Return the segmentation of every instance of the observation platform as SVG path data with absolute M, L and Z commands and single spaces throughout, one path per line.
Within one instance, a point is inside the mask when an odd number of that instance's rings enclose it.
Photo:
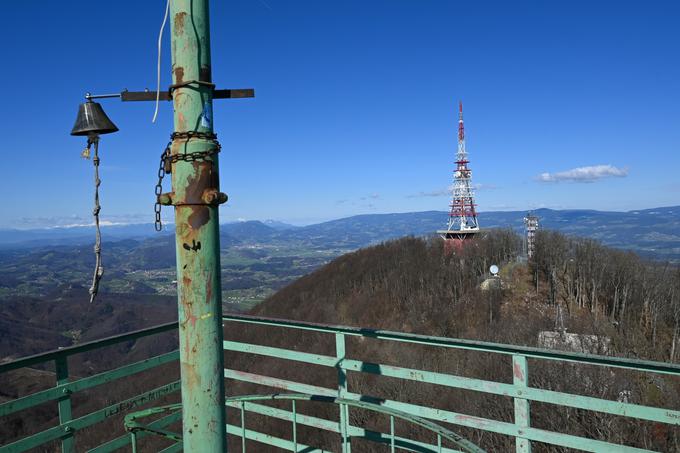
M 448 240 L 458 240 L 462 241 L 471 238 L 477 234 L 479 234 L 481 230 L 478 228 L 474 229 L 464 230 L 437 230 L 436 233 L 438 235 L 443 239 Z
M 640 440 L 640 445 L 620 445 L 618 436 L 595 438 L 532 424 L 532 413 L 539 410 L 560 414 L 569 413 L 581 419 L 606 424 L 613 420 L 636 424 L 649 423 L 657 433 L 680 429 L 680 409 L 663 406 L 663 398 L 655 398 L 655 404 L 636 404 L 602 397 L 602 388 L 589 388 L 589 377 L 599 373 L 609 382 L 622 382 L 634 375 L 657 383 L 680 378 L 680 365 L 432 336 L 239 315 L 225 315 L 223 321 L 228 339 L 224 340 L 228 446 L 230 450 L 259 451 L 265 444 L 283 451 L 305 452 L 348 451 L 353 444 L 371 444 L 370 451 L 404 451 L 431 452 L 482 451 L 478 444 L 494 435 L 519 452 L 531 452 L 531 445 L 556 446 L 591 452 L 649 452 L 655 443 Z M 85 354 L 104 356 L 107 348 L 156 341 L 159 335 L 173 334 L 178 323 L 170 323 L 0 364 L 0 380 L 27 369 L 52 379 L 53 385 L 6 400 L 0 404 L 0 426 L 31 421 L 38 409 L 48 409 L 59 415 L 39 422 L 36 431 L 1 440 L 0 452 L 20 452 L 30 450 L 110 452 L 123 448 L 138 451 L 182 451 L 179 400 L 180 381 L 167 367 L 178 367 L 179 351 L 166 352 L 85 377 L 69 375 L 69 363 L 80 363 Z M 464 413 L 446 404 L 445 392 L 453 392 L 466 398 L 483 397 L 478 413 Z M 495 364 L 501 379 L 490 379 L 489 373 L 481 377 L 468 369 L 473 359 Z M 86 403 L 94 388 L 106 393 L 106 403 L 92 410 Z M 439 359 L 419 368 L 425 350 Z M 126 394 L 120 385 L 126 379 L 136 384 Z M 556 381 L 532 380 L 531 375 L 552 376 Z M 326 371 L 322 378 L 310 382 L 311 372 Z M 255 393 L 232 393 L 246 387 L 260 389 Z M 237 364 L 251 364 L 244 369 L 228 368 Z M 599 432 L 598 426 L 588 426 L 587 433 Z M 268 360 L 277 365 L 268 369 L 262 366 Z M 582 384 L 581 392 L 568 391 Z M 420 399 L 425 392 L 435 397 Z M 277 427 L 274 434 L 263 429 Z M 569 380 L 569 374 L 583 378 Z

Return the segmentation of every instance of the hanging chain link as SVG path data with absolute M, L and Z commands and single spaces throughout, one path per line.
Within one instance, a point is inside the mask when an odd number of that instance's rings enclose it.
M 98 150 L 99 136 L 93 136 L 88 138 L 86 150 L 83 154 L 83 157 L 89 158 L 91 146 L 94 146 L 93 162 L 94 168 L 94 184 L 95 188 L 94 195 L 94 205 L 93 214 L 96 231 L 96 237 L 94 249 L 96 262 L 93 276 L 92 285 L 89 290 L 90 298 L 90 304 L 94 301 L 98 293 L 99 284 L 104 272 L 101 255 L 101 241 L 100 222 L 99 215 L 101 208 L 99 201 L 99 187 L 101 183 L 99 176 L 99 171 L 100 159 L 98 155 Z
M 154 226 L 156 231 L 162 231 L 162 226 L 161 213 L 162 205 L 160 202 L 160 197 L 163 192 L 162 182 L 165 175 L 171 172 L 173 164 L 179 161 L 193 162 L 203 160 L 210 156 L 220 152 L 221 146 L 217 140 L 217 135 L 213 133 L 208 133 L 192 131 L 186 132 L 175 132 L 171 134 L 171 139 L 161 154 L 158 172 L 158 181 L 155 188 L 156 201 L 154 205 L 155 221 Z M 171 150 L 171 146 L 174 140 L 179 139 L 184 139 L 188 141 L 193 138 L 208 140 L 216 146 L 208 150 L 189 153 L 184 153 L 172 154 Z
M 161 231 L 162 229 L 161 210 L 162 206 L 160 202 L 160 196 L 163 190 L 162 186 L 162 182 L 165 175 L 170 169 L 165 167 L 171 152 L 170 146 L 172 142 L 168 142 L 160 157 L 160 162 L 158 172 L 158 181 L 155 187 L 156 202 L 154 203 L 155 220 L 154 226 L 156 231 Z

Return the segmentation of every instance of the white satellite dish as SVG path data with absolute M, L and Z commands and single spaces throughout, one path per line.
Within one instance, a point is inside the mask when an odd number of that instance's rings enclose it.
M 495 276 L 498 274 L 499 270 L 498 266 L 496 265 L 491 265 L 489 269 L 490 273 L 494 276 Z

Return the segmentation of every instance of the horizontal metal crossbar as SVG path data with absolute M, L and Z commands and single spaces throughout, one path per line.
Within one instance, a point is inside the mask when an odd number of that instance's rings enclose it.
M 121 436 L 97 447 L 90 450 L 86 453 L 110 453 L 126 446 L 130 444 L 130 437 L 128 433 Z M 153 429 L 162 429 L 175 422 L 181 421 L 181 412 L 176 412 L 149 423 L 149 427 Z M 151 435 L 150 433 L 142 432 L 137 433 L 137 439 L 139 439 Z
M 512 355 L 521 355 L 531 358 L 561 361 L 628 369 L 645 372 L 661 373 L 675 375 L 680 375 L 680 365 L 661 362 L 640 360 L 552 350 L 529 347 L 461 339 L 457 339 L 391 331 L 304 322 L 237 314 L 228 314 L 223 317 L 224 321 L 230 321 L 289 328 L 330 333 L 340 333 L 348 335 L 444 347 Z
M 292 422 L 294 414 L 290 411 L 252 402 L 245 402 L 244 409 L 250 412 Z M 298 425 L 299 424 L 332 432 L 340 433 L 338 422 L 308 415 L 297 413 L 295 414 Z M 239 401 L 226 401 L 226 406 L 240 409 L 241 405 Z
M 389 442 L 398 444 L 400 448 L 412 451 L 444 451 L 441 446 L 441 439 L 449 441 L 465 452 L 476 453 L 484 453 L 480 448 L 453 432 L 428 420 L 412 414 L 365 401 L 317 395 L 301 394 L 270 394 L 268 395 L 243 395 L 226 398 L 225 403 L 245 410 L 245 404 L 250 404 L 256 401 L 268 401 L 279 400 L 319 402 L 364 409 L 390 416 L 392 427 L 394 418 L 398 418 L 422 427 L 436 435 L 439 442 L 437 446 L 402 438 L 397 438 L 392 431 L 388 438 L 384 433 L 367 430 L 355 429 L 349 434 L 384 443 Z M 126 430 L 136 433 L 144 432 L 159 435 L 175 441 L 181 441 L 181 437 L 171 432 L 143 424 L 140 419 L 155 415 L 173 412 L 181 409 L 181 403 L 167 406 L 152 408 L 129 414 L 125 417 L 125 424 Z M 288 419 L 295 424 L 306 424 L 314 426 L 319 424 L 309 424 L 313 420 L 324 420 L 313 417 L 305 416 L 304 423 L 298 417 L 295 412 L 290 412 L 266 406 L 255 404 L 256 408 L 261 408 L 260 413 L 275 414 L 284 419 Z M 283 446 L 282 440 L 268 435 L 263 435 L 272 445 Z M 247 430 L 243 424 L 237 434 L 243 437 Z M 300 445 L 294 440 L 293 450 L 299 450 Z M 339 432 L 336 428 L 331 431 Z M 459 451 L 446 449 L 446 451 Z
M 163 364 L 178 360 L 179 356 L 178 350 L 147 359 L 109 371 L 60 385 L 0 404 L 0 416 L 5 416 L 21 410 L 26 409 L 53 400 L 59 399 L 65 394 L 70 394 L 107 383 L 116 380 L 136 374 Z
M 242 430 L 242 427 L 236 425 L 228 424 L 226 426 L 227 435 L 229 434 L 241 437 L 245 431 L 246 439 L 251 440 L 269 445 L 274 446 L 290 451 L 294 451 L 295 445 L 292 441 L 281 438 L 249 429 Z M 327 450 L 311 447 L 300 442 L 297 442 L 298 451 L 306 453 L 334 453 Z
M 417 415 L 379 404 L 362 400 L 357 398 L 353 399 L 333 397 L 320 395 L 300 394 L 272 394 L 270 395 L 243 395 L 227 398 L 225 402 L 240 402 L 238 403 L 257 401 L 282 400 L 300 400 L 329 403 L 354 407 L 380 413 L 404 420 L 410 423 L 420 426 L 433 433 L 453 443 L 468 452 L 483 452 L 480 448 L 463 438 L 459 435 L 445 428 Z
M 369 329 L 229 314 L 223 317 L 224 322 L 235 322 L 332 334 L 336 341 L 336 356 L 331 356 L 234 341 L 224 341 L 224 350 L 264 356 L 338 369 L 338 389 L 333 389 L 236 370 L 226 369 L 224 377 L 288 391 L 312 393 L 330 396 L 339 395 L 349 399 L 373 401 L 377 404 L 440 422 L 453 424 L 514 437 L 517 441 L 517 452 L 529 451 L 529 440 L 591 452 L 640 452 L 649 450 L 534 428 L 529 425 L 529 402 L 531 401 L 609 414 L 634 419 L 680 425 L 680 411 L 628 403 L 529 387 L 527 358 L 632 370 L 645 373 L 659 373 L 680 377 L 680 366 L 667 363 L 557 351 L 527 347 Z M 345 336 L 354 336 L 487 353 L 503 354 L 512 358 L 513 384 L 505 383 L 351 359 L 345 356 Z M 346 372 L 365 373 L 492 394 L 515 399 L 515 422 L 511 423 L 462 414 L 447 410 L 356 394 L 347 390 Z M 327 429 L 336 422 L 313 418 L 309 420 L 322 429 L 337 432 L 339 428 Z M 284 412 L 269 413 L 276 418 L 287 416 Z M 361 427 L 349 426 L 343 429 L 348 433 Z M 250 406 L 254 410 L 271 411 L 262 407 Z M 346 414 L 341 411 L 341 425 Z
M 554 391 L 457 376 L 434 372 L 347 359 L 339 359 L 335 357 L 306 353 L 293 350 L 229 341 L 224 341 L 224 350 L 248 353 L 337 368 L 349 371 L 362 372 L 414 381 L 499 395 L 582 409 L 652 421 L 656 421 L 680 426 L 680 411 L 645 406 Z
M 294 414 L 290 411 L 251 402 L 246 402 L 244 406 L 246 411 L 275 418 L 286 421 L 292 422 Z M 320 429 L 340 434 L 338 422 L 312 416 L 296 413 L 295 416 L 298 424 Z M 368 439 L 374 442 L 389 444 L 391 439 L 388 436 L 388 434 L 350 425 L 348 428 L 348 433 L 350 437 L 358 437 Z M 438 446 L 398 436 L 395 436 L 396 445 L 403 449 L 409 445 L 421 449 L 434 450 Z M 461 451 L 444 447 L 441 448 L 442 453 L 456 453 Z M 226 405 L 235 409 L 240 409 L 240 403 L 236 402 L 227 402 Z
M 172 322 L 123 334 L 83 343 L 75 346 L 65 347 L 60 349 L 25 357 L 12 361 L 0 364 L 0 374 L 13 370 L 55 360 L 59 358 L 66 357 L 98 349 L 136 339 L 169 331 L 175 330 L 179 327 L 177 322 Z
M 245 401 L 244 406 L 245 410 L 250 412 L 275 418 L 282 420 L 291 422 L 295 419 L 298 424 L 321 429 L 340 434 L 338 422 L 312 416 L 296 413 L 290 411 L 248 401 Z M 389 444 L 391 440 L 388 434 L 349 425 L 348 434 L 352 437 L 358 437 L 367 439 L 376 442 Z M 438 446 L 398 436 L 394 436 L 395 444 L 401 448 L 405 448 L 410 445 L 419 449 L 435 450 Z M 226 402 L 226 406 L 239 409 L 242 405 L 236 400 Z M 445 447 L 441 447 L 441 453 L 456 453 L 461 451 L 452 449 Z
M 512 384 L 350 359 L 344 356 L 344 345 L 337 357 L 233 341 L 224 341 L 224 350 L 266 356 L 337 369 L 342 376 L 347 372 L 365 373 L 498 395 L 521 401 L 533 401 L 680 426 L 680 411 L 620 402 L 529 387 L 517 380 Z M 332 334 L 344 344 L 345 335 L 513 356 L 513 360 L 529 358 L 600 366 L 680 376 L 680 365 L 548 350 L 543 349 L 378 330 L 318 324 L 241 315 L 226 315 L 224 322 L 238 322 Z M 437 422 L 448 423 L 534 441 L 587 451 L 608 452 L 641 452 L 646 450 L 539 429 L 516 423 L 511 423 L 477 417 L 441 409 L 351 393 L 344 386 L 341 397 L 354 401 L 367 401 L 387 410 L 400 411 Z M 50 401 L 62 401 L 64 396 L 122 378 L 177 360 L 178 352 L 174 351 L 71 382 L 66 379 L 59 380 L 57 386 L 0 405 L 0 417 Z M 72 420 L 66 419 L 56 426 L 0 447 L 0 452 L 20 452 L 60 439 L 67 439 L 79 430 L 100 422 L 110 417 L 179 390 L 179 382 L 174 382 Z M 69 356 L 177 329 L 175 322 L 20 359 L 0 365 L 0 373 L 53 361 L 63 363 Z M 338 398 L 338 390 L 235 370 L 224 370 L 224 377 L 288 391 L 320 395 L 326 398 Z M 250 401 L 238 403 L 227 401 L 228 407 L 242 407 L 246 410 L 289 421 L 294 418 L 300 424 L 342 434 L 339 422 L 273 408 Z M 425 442 L 421 446 L 414 440 L 392 437 L 346 423 L 345 435 L 387 443 L 397 442 L 399 447 L 430 448 Z M 130 443 L 128 436 L 121 436 L 91 450 L 98 453 L 112 451 Z M 246 438 L 272 445 L 276 437 L 246 429 Z M 179 415 L 174 414 L 148 424 L 154 429 L 161 431 L 170 424 L 179 420 Z M 243 435 L 243 427 L 228 427 L 230 433 Z M 173 444 L 166 451 L 176 451 L 181 445 Z
M 385 407 L 413 414 L 428 419 L 515 437 L 521 437 L 540 442 L 597 453 L 634 453 L 649 452 L 649 450 L 632 447 L 534 428 L 519 428 L 514 424 L 419 405 L 386 399 L 368 397 L 364 395 L 347 392 L 346 398 L 356 400 L 363 400 L 370 399 Z M 227 369 L 224 374 L 226 378 L 257 384 L 267 387 L 276 388 L 294 392 L 310 392 L 331 397 L 337 395 L 337 391 L 330 389 L 267 376 Z
M 158 95 L 158 100 L 169 101 L 173 98 L 171 91 L 161 91 L 157 93 L 156 91 L 124 91 L 119 94 L 107 96 L 108 97 L 120 97 L 122 101 L 126 102 L 133 101 L 155 101 Z M 246 89 L 217 89 L 213 90 L 213 99 L 246 98 L 251 98 L 255 96 L 254 89 L 250 88 Z M 96 96 L 91 96 L 92 98 L 96 98 Z
M 19 411 L 52 401 L 58 404 L 60 417 L 57 425 L 0 447 L 0 453 L 26 451 L 56 440 L 62 440 L 63 451 L 72 451 L 74 434 L 83 429 L 94 425 L 121 413 L 176 392 L 180 389 L 180 381 L 173 382 L 84 415 L 72 420 L 70 397 L 77 392 L 98 386 L 110 384 L 114 381 L 178 360 L 178 351 L 174 351 L 125 365 L 118 368 L 69 382 L 67 359 L 71 356 L 177 329 L 177 323 L 173 322 L 85 343 L 19 359 L 0 365 L 0 374 L 15 370 L 53 362 L 56 364 L 56 386 L 0 404 L 0 417 L 11 415 Z M 124 436 L 105 443 L 91 450 L 100 453 L 113 451 L 129 444 L 129 436 Z M 161 427 L 176 421 L 173 417 L 154 422 L 154 426 Z
M 10 444 L 0 447 L 0 453 L 16 453 L 25 451 L 51 441 L 63 438 L 70 435 L 75 431 L 80 430 L 93 425 L 113 416 L 155 400 L 157 400 L 180 389 L 180 380 L 175 382 L 162 386 L 88 414 L 33 435 L 19 440 Z

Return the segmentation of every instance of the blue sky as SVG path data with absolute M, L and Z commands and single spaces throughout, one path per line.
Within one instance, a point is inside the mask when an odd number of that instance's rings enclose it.
M 220 162 L 222 189 L 231 199 L 221 210 L 221 220 L 274 219 L 301 224 L 358 214 L 447 209 L 456 142 L 456 103 L 464 101 L 467 142 L 480 211 L 526 209 L 539 207 L 626 210 L 680 204 L 680 35 L 678 2 L 531 2 L 234 0 L 211 2 L 213 79 L 222 88 L 255 87 L 256 99 L 216 101 L 214 119 L 223 150 Z M 71 2 L 13 2 L 3 6 L 7 20 L 0 31 L 3 43 L 2 176 L 0 188 L 5 198 L 0 227 L 33 227 L 88 222 L 92 201 L 92 163 L 79 158 L 84 140 L 68 136 L 84 92 L 102 93 L 155 88 L 156 41 L 166 1 Z M 171 103 L 162 103 L 159 122 L 152 125 L 153 103 L 129 103 L 108 99 L 103 105 L 121 132 L 102 138 L 102 218 L 112 222 L 151 222 L 157 161 L 172 129 Z M 162 87 L 169 84 L 169 37 L 164 40 Z

